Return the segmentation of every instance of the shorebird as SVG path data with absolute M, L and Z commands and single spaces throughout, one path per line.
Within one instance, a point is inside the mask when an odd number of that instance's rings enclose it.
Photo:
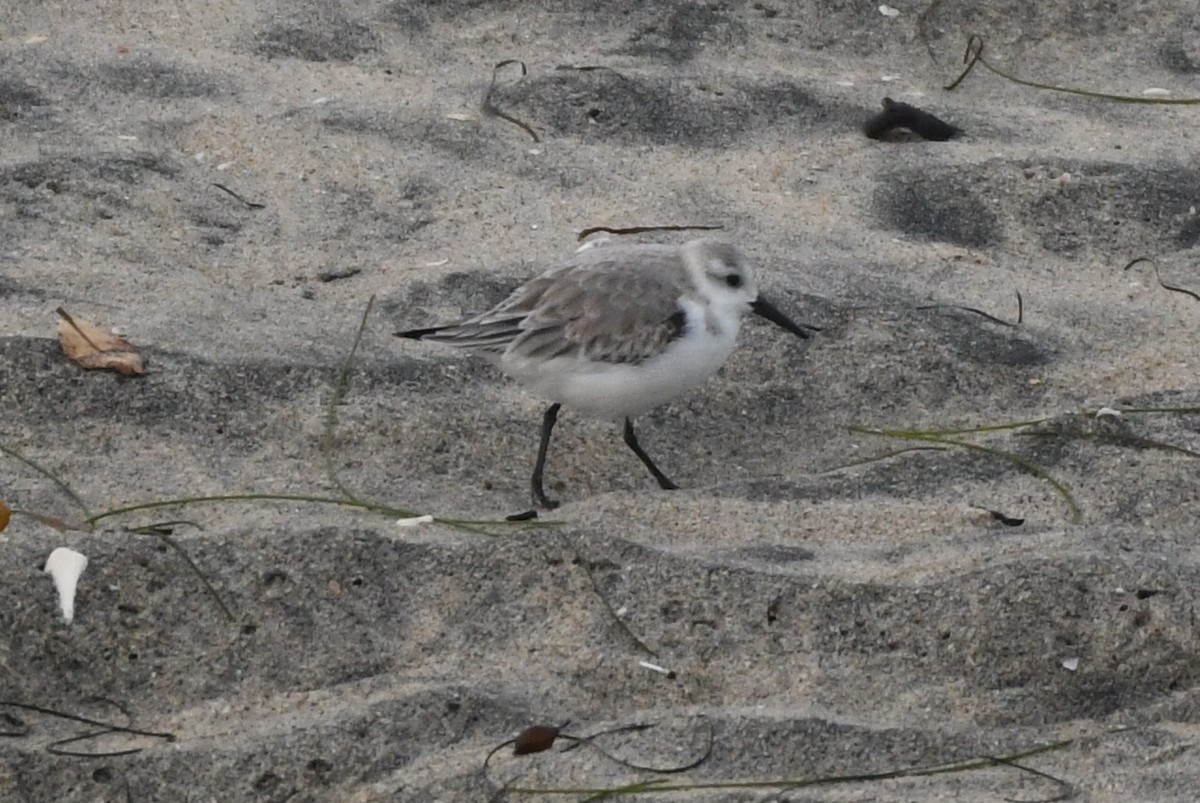
M 573 257 L 524 284 L 491 310 L 457 323 L 395 332 L 398 337 L 439 342 L 490 356 L 504 373 L 550 403 L 543 416 L 539 447 L 530 486 L 533 504 L 552 510 L 559 503 L 547 497 L 543 485 L 547 451 L 559 411 L 564 406 L 587 416 L 623 422 L 623 439 L 664 490 L 677 488 L 637 442 L 632 419 L 698 386 L 721 367 L 732 352 L 743 316 L 752 311 L 803 339 L 818 328 L 795 323 L 760 294 L 752 264 L 742 251 L 727 243 L 702 238 L 681 245 L 619 244 L 580 249 Z

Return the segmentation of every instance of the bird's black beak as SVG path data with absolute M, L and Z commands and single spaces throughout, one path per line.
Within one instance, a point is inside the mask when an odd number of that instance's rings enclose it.
M 756 314 L 768 320 L 802 338 L 809 338 L 809 331 L 820 331 L 819 328 L 804 324 L 798 324 L 793 321 L 777 308 L 760 295 L 751 305 L 751 310 Z

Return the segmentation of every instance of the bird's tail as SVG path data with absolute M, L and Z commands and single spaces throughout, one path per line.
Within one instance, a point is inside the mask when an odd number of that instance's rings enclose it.
M 409 339 L 422 340 L 426 339 L 456 347 L 496 354 L 502 353 L 522 332 L 519 326 L 506 319 L 481 325 L 471 321 L 461 324 L 454 324 L 394 332 L 395 336 Z

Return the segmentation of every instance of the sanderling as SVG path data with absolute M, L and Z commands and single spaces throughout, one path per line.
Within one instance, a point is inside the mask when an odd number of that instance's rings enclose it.
M 721 367 L 733 350 L 743 315 L 750 310 L 802 338 L 817 327 L 796 324 L 759 294 L 753 267 L 747 257 L 733 245 L 710 240 L 695 240 L 682 245 L 618 244 L 580 250 L 570 259 L 514 290 L 506 300 L 487 312 L 455 324 L 396 332 L 399 337 L 430 340 L 484 353 L 495 360 L 503 372 L 551 403 L 544 413 L 539 448 L 531 482 L 533 503 L 549 509 L 558 505 L 543 492 L 543 474 L 550 439 L 561 405 L 595 418 L 624 421 L 624 441 L 664 489 L 677 488 L 638 444 L 631 419 L 696 387 Z

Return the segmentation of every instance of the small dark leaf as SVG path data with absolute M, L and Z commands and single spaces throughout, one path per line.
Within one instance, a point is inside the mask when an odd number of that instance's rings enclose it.
M 914 106 L 885 97 L 882 102 L 883 111 L 871 117 L 863 126 L 863 131 L 866 136 L 873 139 L 880 139 L 896 128 L 905 128 L 927 140 L 938 141 L 946 141 L 960 134 L 961 130 L 937 117 Z
M 551 748 L 566 722 L 563 726 L 535 725 L 525 729 L 514 739 L 513 755 L 523 755 L 541 752 Z

